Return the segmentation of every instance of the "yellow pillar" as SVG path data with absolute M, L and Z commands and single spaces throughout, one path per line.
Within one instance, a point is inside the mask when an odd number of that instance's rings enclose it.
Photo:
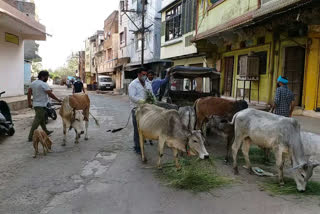
M 305 110 L 313 110 L 316 108 L 317 104 L 317 100 L 319 84 L 319 76 L 320 54 L 320 26 L 309 26 L 309 38 L 307 52 L 307 56 L 306 63 L 307 61 L 305 80 Z

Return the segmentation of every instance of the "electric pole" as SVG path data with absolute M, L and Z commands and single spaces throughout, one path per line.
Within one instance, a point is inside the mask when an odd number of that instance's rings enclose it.
M 141 48 L 142 46 L 141 55 L 141 65 L 143 68 L 144 64 L 144 53 L 145 43 L 144 45 L 145 37 L 145 25 L 144 27 L 145 23 L 145 4 L 146 0 L 141 0 L 142 2 L 142 24 L 141 31 L 142 37 L 141 41 L 142 43 Z
M 138 0 L 138 6 L 140 1 L 141 1 L 142 11 L 136 10 L 128 10 L 124 9 L 124 2 L 122 6 L 121 5 L 121 10 L 128 18 L 136 28 L 138 30 L 134 31 L 132 31 L 136 34 L 141 34 L 141 66 L 145 65 L 144 64 L 145 40 L 145 35 L 146 29 L 149 29 L 153 24 L 147 27 L 145 27 L 145 7 L 147 3 L 148 5 L 148 0 Z M 130 17 L 127 13 L 127 12 L 131 12 L 139 14 L 140 12 L 142 17 L 141 24 L 142 22 L 141 27 L 140 29 L 135 23 Z

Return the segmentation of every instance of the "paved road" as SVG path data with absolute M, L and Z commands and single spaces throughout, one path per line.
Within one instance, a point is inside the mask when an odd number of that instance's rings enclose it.
M 147 165 L 141 163 L 139 157 L 132 152 L 132 132 L 131 123 L 129 128 L 118 133 L 113 134 L 105 133 L 107 129 L 120 127 L 126 123 L 129 110 L 127 98 L 122 96 L 90 95 L 92 103 L 91 112 L 98 117 L 102 126 L 98 129 L 91 120 L 89 131 L 89 141 L 81 140 L 79 145 L 73 144 L 74 133 L 69 133 L 67 146 L 62 148 L 62 129 L 60 119 L 50 122 L 49 128 L 55 131 L 52 137 L 53 141 L 53 153 L 33 159 L 33 150 L 31 144 L 25 141 L 32 121 L 33 111 L 26 111 L 15 117 L 17 132 L 13 138 L 0 138 L 0 214 L 31 214 L 35 213 L 48 214 L 144 214 L 188 214 L 235 213 L 242 214 L 267 213 L 282 214 L 319 213 L 319 202 L 315 199 L 301 200 L 290 197 L 271 197 L 267 193 L 260 191 L 254 176 L 237 178 L 237 182 L 231 186 L 208 193 L 203 193 L 195 195 L 188 192 L 174 190 L 160 183 L 153 175 L 155 162 L 152 158 Z M 156 152 L 157 146 L 146 146 L 148 157 L 152 157 Z M 220 169 L 232 176 L 230 167 L 219 163 Z M 62 96 L 71 92 L 60 89 L 54 91 Z M 172 152 L 166 151 L 166 157 L 170 157 Z M 244 170 L 241 174 L 245 174 Z

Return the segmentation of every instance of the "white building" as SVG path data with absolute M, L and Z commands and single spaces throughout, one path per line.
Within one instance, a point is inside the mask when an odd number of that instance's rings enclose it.
M 142 35 L 138 30 L 141 29 L 142 23 L 142 7 L 141 0 L 120 0 L 119 27 L 120 41 L 118 58 L 130 58 L 130 63 L 124 67 L 126 79 L 133 79 L 135 76 L 135 72 L 131 72 L 137 68 L 141 67 Z M 147 29 L 145 35 L 144 62 L 144 67 L 153 71 L 158 74 L 166 67 L 169 62 L 161 59 L 160 58 L 161 30 L 161 13 L 160 13 L 162 1 L 156 0 L 148 0 L 145 6 L 145 26 Z
M 27 16 L 5 2 L 0 0 L 0 91 L 6 91 L 5 96 L 16 96 L 24 94 L 24 40 L 46 40 L 46 30 L 44 26 L 32 18 Z

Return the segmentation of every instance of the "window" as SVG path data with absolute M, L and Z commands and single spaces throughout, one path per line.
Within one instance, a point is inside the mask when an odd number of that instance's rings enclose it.
M 166 41 L 181 37 L 182 36 L 181 19 L 182 16 L 181 15 L 182 9 L 181 4 L 179 4 L 177 5 L 168 11 L 166 13 L 166 26 L 165 39 Z
M 124 44 L 125 42 L 124 32 L 121 32 L 120 35 L 120 44 Z
M 100 78 L 100 82 L 112 82 L 112 78 L 106 78 L 108 77 L 104 78 Z
M 112 49 L 110 47 L 107 51 L 108 55 L 108 60 L 111 60 L 112 58 Z
M 241 41 L 240 44 L 240 48 L 246 48 L 247 47 L 246 42 L 247 41 Z
M 259 57 L 259 74 L 262 75 L 266 74 L 267 72 L 267 51 L 263 51 L 261 52 L 255 52 L 254 55 Z M 238 75 L 239 75 L 240 69 L 240 60 L 242 57 L 247 56 L 247 54 L 245 55 L 239 55 L 238 57 L 237 74 Z
M 182 3 L 182 34 L 185 34 L 194 30 L 195 30 L 195 25 L 197 10 L 197 1 L 195 0 L 183 0 Z
M 265 37 L 259 37 L 257 40 L 257 45 L 261 45 L 265 44 Z
M 256 52 L 255 55 L 259 56 L 259 74 L 262 75 L 267 73 L 267 51 L 262 51 L 264 52 Z
M 228 45 L 227 44 L 226 49 L 227 52 L 232 50 L 232 45 Z
M 142 39 L 140 38 L 135 41 L 137 41 L 136 44 L 136 50 L 138 51 L 142 50 Z M 146 49 L 146 40 L 144 40 L 144 49 Z

